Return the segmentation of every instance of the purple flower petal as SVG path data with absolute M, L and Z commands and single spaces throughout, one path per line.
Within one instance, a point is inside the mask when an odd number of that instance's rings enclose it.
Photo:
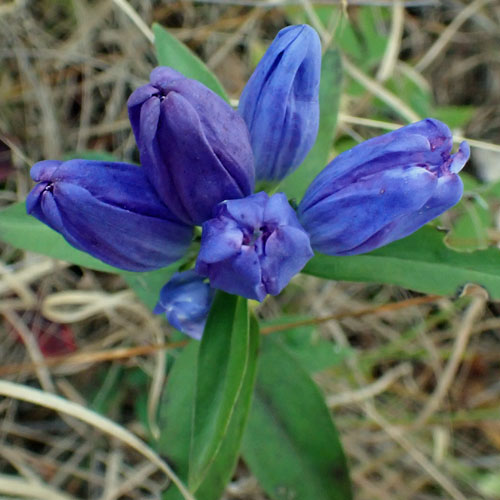
M 191 241 L 192 229 L 178 220 L 160 201 L 141 168 L 130 164 L 75 160 L 61 163 L 55 168 L 53 163 L 42 162 L 33 167 L 32 174 L 35 179 L 44 179 L 42 183 L 34 188 L 28 197 L 27 204 L 28 212 L 63 235 L 70 244 L 115 267 L 135 271 L 147 271 L 167 266 L 184 255 Z
M 244 89 L 240 99 L 239 110 L 249 128 L 252 147 L 254 153 L 257 179 L 272 181 L 282 179 L 300 165 L 315 142 L 319 124 L 319 88 L 321 64 L 321 44 L 317 33 L 307 25 L 287 27 L 280 31 L 260 62 Z
M 461 182 L 455 173 L 463 167 L 469 156 L 469 146 L 464 142 L 457 153 L 451 156 L 452 137 L 447 125 L 433 119 L 427 119 L 366 141 L 336 157 L 312 182 L 299 206 L 299 219 L 310 236 L 312 245 L 315 250 L 332 255 L 351 255 L 366 252 L 408 235 L 458 202 L 463 190 Z
M 188 224 L 200 224 L 211 217 L 215 206 L 224 200 L 244 197 L 252 193 L 254 182 L 254 166 L 248 131 L 242 118 L 222 99 L 199 82 L 186 78 L 171 68 L 157 67 L 151 73 L 150 84 L 134 92 L 129 101 L 129 114 L 141 155 L 141 163 L 160 198 L 178 218 Z
M 221 203 L 216 211 L 216 217 L 203 224 L 201 247 L 196 264 L 196 271 L 201 275 L 208 277 L 213 287 L 251 299 L 262 301 L 267 294 L 277 295 L 285 287 L 293 276 L 299 272 L 313 255 L 308 236 L 300 225 L 293 210 L 281 192 L 270 197 L 265 193 L 261 192 L 239 200 L 232 200 Z
M 214 291 L 209 285 L 205 278 L 201 277 L 193 270 L 183 272 L 174 274 L 172 277 L 161 290 L 159 300 L 153 312 L 156 314 L 165 314 L 166 318 L 170 324 L 180 331 L 198 340 L 201 339 L 206 321 L 214 296 Z

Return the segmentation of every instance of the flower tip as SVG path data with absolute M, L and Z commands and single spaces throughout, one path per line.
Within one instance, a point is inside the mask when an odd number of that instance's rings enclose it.
M 154 86 L 158 87 L 161 89 L 174 80 L 185 79 L 186 77 L 181 73 L 168 66 L 157 66 L 151 71 L 150 76 L 150 83 Z
M 44 181 L 52 179 L 54 173 L 57 169 L 62 163 L 61 161 L 53 160 L 44 160 L 36 163 L 31 167 L 30 174 L 31 178 L 36 182 Z
M 309 37 L 310 40 L 316 40 L 319 42 L 321 41 L 317 32 L 314 28 L 307 24 L 302 24 L 301 26 L 300 24 L 301 30 L 301 34 L 305 35 L 305 36 Z
M 280 30 L 277 36 L 279 38 L 286 34 L 291 33 L 295 33 L 295 36 L 304 35 L 310 36 L 312 35 L 317 37 L 318 35 L 315 29 L 309 25 L 304 23 L 305 24 L 291 25 L 286 27 Z
M 456 174 L 461 171 L 470 157 L 470 145 L 464 140 L 460 145 L 458 150 L 452 157 L 452 161 L 450 165 L 450 172 Z

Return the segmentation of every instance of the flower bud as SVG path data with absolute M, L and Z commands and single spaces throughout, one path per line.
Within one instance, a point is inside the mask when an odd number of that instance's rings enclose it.
M 264 55 L 244 89 L 240 99 L 239 110 L 249 129 L 254 157 L 257 180 L 274 181 L 282 179 L 300 165 L 315 142 L 319 125 L 319 91 L 321 64 L 321 43 L 315 30 L 307 25 L 288 26 L 280 31 Z
M 310 236 L 314 250 L 331 255 L 353 255 L 367 252 L 410 234 L 454 205 L 459 201 L 463 192 L 463 183 L 457 174 L 469 158 L 470 151 L 467 143 L 463 141 L 457 153 L 451 154 L 452 134 L 446 125 L 434 119 L 426 119 L 364 142 L 336 157 L 312 182 L 299 206 L 299 219 Z
M 247 128 L 241 117 L 222 99 L 202 84 L 166 67 L 157 67 L 151 72 L 150 83 L 134 91 L 128 101 L 129 117 L 140 152 L 141 163 L 148 177 L 162 200 L 176 216 L 186 223 L 198 225 L 211 217 L 213 208 L 221 201 L 245 197 L 253 192 L 254 180 L 253 158 Z
M 208 277 L 213 287 L 251 299 L 262 301 L 267 294 L 276 295 L 285 287 L 293 276 L 300 271 L 313 255 L 308 236 L 300 225 L 294 212 L 283 193 L 279 193 L 269 197 L 264 191 L 243 199 L 226 201 L 217 206 L 214 218 L 204 222 L 203 227 L 200 252 L 196 264 L 196 270 L 200 275 Z
M 184 255 L 191 242 L 192 228 L 179 221 L 160 200 L 140 167 L 128 164 L 81 160 L 71 160 L 66 162 L 54 161 L 41 161 L 31 168 L 31 177 L 38 183 L 27 197 L 27 212 L 57 231 L 73 246 L 117 268 L 133 271 L 147 271 L 167 266 Z
M 154 310 L 155 314 L 165 314 L 166 318 L 171 325 L 180 331 L 196 339 L 200 340 L 202 336 L 207 317 L 214 297 L 214 291 L 210 286 L 206 279 L 200 276 L 193 270 L 182 272 L 174 274 L 170 281 L 162 288 L 159 300 Z

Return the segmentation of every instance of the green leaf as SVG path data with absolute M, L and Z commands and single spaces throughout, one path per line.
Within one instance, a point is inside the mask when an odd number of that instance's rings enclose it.
M 178 476 L 185 482 L 188 476 L 189 456 L 191 437 L 191 424 L 193 415 L 196 379 L 196 364 L 200 342 L 191 341 L 183 350 L 175 361 L 166 385 L 159 410 L 158 421 L 161 432 L 157 447 L 160 454 L 166 458 Z M 164 500 L 182 499 L 182 496 L 173 485 L 165 493 Z
M 339 438 L 328 409 L 318 388 L 297 361 L 272 337 L 266 337 L 262 344 L 253 404 L 243 442 L 243 457 L 267 494 L 274 500 L 348 500 L 352 498 L 348 467 Z
M 434 228 L 426 226 L 408 237 L 364 255 L 335 257 L 318 254 L 310 260 L 303 270 L 304 273 L 328 279 L 352 281 L 385 283 L 397 285 L 420 292 L 444 295 L 454 294 L 459 288 L 468 283 L 473 283 L 483 286 L 493 299 L 500 299 L 500 250 L 493 248 L 467 253 L 453 251 L 443 243 L 443 234 Z
M 496 472 L 487 472 L 482 474 L 477 481 L 477 487 L 480 492 L 484 495 L 490 498 L 500 498 L 500 473 Z
M 160 65 L 171 67 L 189 78 L 198 80 L 227 101 L 229 101 L 228 97 L 222 85 L 210 69 L 202 62 L 200 58 L 185 45 L 168 32 L 165 28 L 155 22 L 152 27 L 155 39 L 155 45 L 157 54 L 157 58 Z
M 433 111 L 432 116 L 446 123 L 451 129 L 463 127 L 470 121 L 476 112 L 476 107 L 463 105 L 465 106 L 446 106 L 436 107 Z
M 388 35 L 389 23 L 384 21 L 388 21 L 388 10 L 375 6 L 362 6 L 360 10 L 358 18 L 359 30 L 358 34 L 362 37 L 365 51 L 364 59 L 363 63 L 368 67 L 377 65 L 381 61 L 384 56 L 389 38 Z
M 66 154 L 63 159 L 65 161 L 73 159 L 81 159 L 97 161 L 114 162 L 121 161 L 112 154 L 108 152 L 104 151 L 87 150 L 83 150 L 72 153 Z
M 386 87 L 405 102 L 420 116 L 428 116 L 432 115 L 431 111 L 432 99 L 432 94 L 431 90 L 421 83 L 411 78 L 400 69 L 396 67 L 395 75 L 386 82 Z
M 458 215 L 454 222 L 451 231 L 445 236 L 445 243 L 454 250 L 461 251 L 472 251 L 482 249 L 486 249 L 490 244 L 488 230 L 492 225 L 493 221 L 492 212 L 487 205 L 485 207 L 479 200 L 481 199 L 477 198 L 464 198 L 454 210 Z M 487 202 L 483 201 L 484 205 Z
M 320 89 L 319 99 L 320 103 L 320 121 L 317 139 L 313 147 L 302 164 L 288 177 L 279 185 L 279 190 L 285 192 L 289 198 L 301 199 L 312 180 L 327 164 L 331 150 L 337 122 L 342 82 L 342 70 L 341 57 L 339 51 L 334 49 L 329 49 L 324 55 L 322 61 Z
M 0 211 L 0 239 L 5 242 L 22 249 L 42 254 L 53 258 L 70 262 L 85 267 L 96 270 L 117 273 L 118 269 L 108 265 L 81 251 L 74 248 L 67 243 L 61 235 L 33 217 L 26 213 L 25 202 L 20 202 L 12 205 L 7 208 Z
M 354 28 L 351 20 L 347 16 L 343 16 L 340 21 L 338 27 L 335 31 L 335 41 L 347 55 L 358 63 L 364 62 L 366 56 L 361 37 L 359 35 Z
M 335 40 L 344 52 L 350 56 L 363 71 L 368 72 L 372 70 L 382 59 L 385 53 L 388 41 L 388 12 L 376 6 L 364 6 L 359 8 L 356 16 L 343 16 L 335 32 Z
M 160 453 L 166 456 L 173 468 L 182 480 L 186 481 L 189 474 L 189 460 L 190 450 L 195 446 L 192 442 L 193 409 L 196 383 L 198 376 L 196 370 L 199 343 L 192 341 L 176 361 L 170 375 L 164 399 L 161 406 L 159 423 L 162 430 L 159 446 Z M 251 397 L 253 392 L 259 332 L 256 320 L 252 317 L 250 321 L 249 353 L 253 361 L 247 370 L 242 383 L 239 397 L 233 411 L 225 434 L 201 484 L 197 488 L 191 485 L 191 489 L 198 500 L 218 500 L 230 478 L 235 465 L 249 410 Z M 182 495 L 173 487 L 167 490 L 163 496 L 163 500 L 182 500 Z
M 285 330 L 272 333 L 273 338 L 279 340 L 282 344 L 296 359 L 308 373 L 315 373 L 340 364 L 346 360 L 353 352 L 350 348 L 337 345 L 321 336 L 314 325 L 303 325 L 301 326 L 293 326 Z M 312 317 L 298 316 L 282 316 L 272 321 L 266 321 L 263 326 L 270 326 L 287 324 L 291 324 L 305 320 L 310 320 Z
M 166 267 L 158 270 L 146 272 L 133 272 L 121 270 L 116 271 L 124 278 L 126 282 L 134 291 L 138 297 L 144 304 L 151 309 L 153 309 L 158 301 L 159 295 L 161 289 L 178 269 L 182 263 L 182 259 Z
M 467 192 L 483 192 L 487 195 L 491 194 L 490 193 L 490 189 L 494 185 L 484 184 L 480 183 L 477 178 L 466 172 L 460 171 L 460 177 L 463 183 L 465 193 L 468 194 Z
M 235 466 L 250 405 L 255 373 L 259 332 L 255 321 L 250 328 L 247 299 L 230 295 L 223 292 L 218 292 L 208 318 L 199 350 L 197 369 L 195 404 L 189 468 L 188 487 L 195 493 L 198 500 L 218 499 L 230 478 Z

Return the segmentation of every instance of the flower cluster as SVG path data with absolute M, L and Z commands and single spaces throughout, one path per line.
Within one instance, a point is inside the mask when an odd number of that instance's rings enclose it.
M 152 70 L 149 83 L 134 91 L 128 101 L 129 116 L 140 154 L 141 165 L 80 160 L 38 162 L 30 172 L 37 184 L 27 199 L 27 211 L 63 235 L 70 244 L 118 268 L 141 272 L 164 267 L 182 258 L 192 243 L 193 226 L 202 225 L 200 248 L 194 269 L 176 274 L 163 288 L 155 312 L 164 313 L 172 325 L 195 338 L 200 338 L 215 288 L 260 301 L 268 294 L 277 295 L 317 251 L 332 255 L 351 255 L 366 252 L 408 235 L 458 202 L 464 188 L 457 174 L 469 157 L 469 146 L 463 142 L 456 154 L 451 154 L 452 138 L 448 126 L 430 118 L 365 142 L 337 156 L 312 182 L 295 212 L 284 194 L 253 193 L 255 182 L 277 183 L 299 166 L 315 142 L 319 124 L 319 94 L 321 47 L 317 33 L 307 25 L 285 27 L 268 49 L 242 93 L 238 111 L 200 83 L 164 66 Z

